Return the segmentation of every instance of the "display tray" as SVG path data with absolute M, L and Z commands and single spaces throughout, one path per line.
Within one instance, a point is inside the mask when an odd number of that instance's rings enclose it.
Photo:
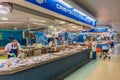
M 48 58 L 48 59 L 42 59 L 35 62 L 31 62 L 30 64 L 26 64 L 26 65 L 25 64 L 22 65 L 22 64 L 20 66 L 19 65 L 17 67 L 11 68 L 5 71 L 5 70 L 4 71 L 1 70 L 0 72 L 0 75 L 9 75 L 9 74 L 13 74 L 18 72 L 20 72 L 28 69 L 30 69 L 34 67 L 41 66 L 51 62 L 50 63 L 67 57 L 75 55 L 75 54 L 80 54 L 82 52 L 86 51 L 85 47 L 84 49 L 74 49 L 70 51 L 67 53 L 67 50 L 66 51 L 64 51 L 64 53 L 62 54 L 62 51 L 60 55 L 59 53 L 49 53 L 49 54 L 43 54 L 50 57 L 51 56 L 51 58 Z M 30 57 L 30 58 L 34 58 L 34 57 Z M 40 56 L 43 56 L 43 55 L 40 55 Z M 36 57 L 36 56 L 35 56 Z

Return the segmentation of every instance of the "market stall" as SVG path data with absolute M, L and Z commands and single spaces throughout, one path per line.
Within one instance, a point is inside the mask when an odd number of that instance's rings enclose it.
M 81 13 L 75 9 L 75 13 L 76 12 L 80 14 L 82 18 L 79 17 L 75 19 L 79 20 L 77 21 L 81 20 L 81 22 L 77 24 L 73 21 L 68 18 L 68 20 L 64 18 L 66 16 L 59 18 L 59 14 L 58 16 L 54 16 L 50 14 L 45 14 L 50 12 L 46 12 L 46 13 L 42 12 L 35 9 L 32 9 L 26 6 L 23 7 L 19 4 L 10 2 L 10 3 L 5 2 L 1 2 L 0 6 L 1 6 L 0 10 L 0 30 L 0 80 L 33 80 L 33 78 L 36 80 L 51 80 L 55 78 L 59 78 L 56 76 L 59 76 L 68 72 L 69 70 L 76 69 L 76 67 L 79 67 L 91 59 L 89 59 L 90 50 L 84 46 L 80 46 L 80 44 L 76 45 L 77 39 L 77 34 L 82 30 L 84 25 L 91 28 L 92 27 L 96 26 L 96 20 L 90 18 L 89 16 L 84 19 L 83 20 L 84 16 L 82 17 Z M 29 6 L 30 6 L 31 3 L 27 0 L 25 0 L 24 3 Z M 61 6 L 62 5 L 67 7 L 65 3 L 64 5 L 62 1 L 57 0 L 58 4 L 62 2 Z M 6 14 L 1 12 L 5 9 Z M 51 4 L 51 0 L 49 0 Z M 13 44 L 15 43 L 16 45 Z
M 110 48 L 110 42 L 109 44 L 111 37 L 112 39 L 111 35 L 112 37 L 111 30 L 112 29 L 105 27 L 99 28 L 98 26 L 98 28 L 94 28 L 89 31 L 91 35 L 95 35 L 94 36 L 93 38 L 97 38 L 96 39 L 98 43 L 97 48 L 97 52 L 101 52 L 104 45 L 105 46 L 109 46 Z
M 90 50 L 85 47 L 76 46 L 76 47 L 73 48 L 75 49 L 67 48 L 66 49 L 59 52 L 54 53 L 44 54 L 37 56 L 26 58 L 25 59 L 13 58 L 7 60 L 3 60 L 3 62 L 1 59 L 0 66 L 0 80 L 17 80 L 15 79 L 20 80 L 33 80 L 33 75 L 35 80 L 51 80 L 64 73 L 65 73 L 70 70 L 74 67 L 82 64 L 88 60 L 89 60 Z

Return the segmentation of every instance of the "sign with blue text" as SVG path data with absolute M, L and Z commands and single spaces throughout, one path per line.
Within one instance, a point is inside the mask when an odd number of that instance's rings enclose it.
M 70 18 L 81 22 L 87 24 L 91 26 L 94 26 L 95 28 L 96 24 L 96 20 L 91 18 L 85 14 L 76 9 L 67 3 L 62 0 L 24 0 L 26 1 L 36 5 L 47 9 L 60 14 Z

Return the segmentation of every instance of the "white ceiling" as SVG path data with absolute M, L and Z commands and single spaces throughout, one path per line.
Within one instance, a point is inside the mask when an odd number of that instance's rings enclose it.
M 107 22 L 112 22 L 120 20 L 120 16 L 119 18 L 120 14 L 120 7 L 119 3 L 120 5 L 120 0 L 84 0 L 86 1 L 93 6 L 96 10 L 98 14 L 97 15 L 98 20 L 101 20 Z
M 82 6 L 83 6 L 89 10 L 94 12 L 96 14 L 94 14 L 96 17 L 98 21 L 98 25 L 101 24 L 111 24 L 115 30 L 115 31 L 119 31 L 120 33 L 119 29 L 120 31 L 120 0 L 73 0 L 71 1 L 75 1 L 81 6 L 80 4 L 82 4 Z

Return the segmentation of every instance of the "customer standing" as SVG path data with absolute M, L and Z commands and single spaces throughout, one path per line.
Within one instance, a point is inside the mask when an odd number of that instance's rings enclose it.
M 114 48 L 114 40 L 112 39 L 110 39 L 109 43 L 111 48 Z
M 114 40 L 113 39 L 109 39 L 109 44 L 111 49 L 108 51 L 111 53 L 115 52 L 114 51 Z
M 92 53 L 93 51 L 92 58 L 95 59 L 96 59 L 96 55 L 97 43 L 96 39 L 93 39 L 92 44 Z

